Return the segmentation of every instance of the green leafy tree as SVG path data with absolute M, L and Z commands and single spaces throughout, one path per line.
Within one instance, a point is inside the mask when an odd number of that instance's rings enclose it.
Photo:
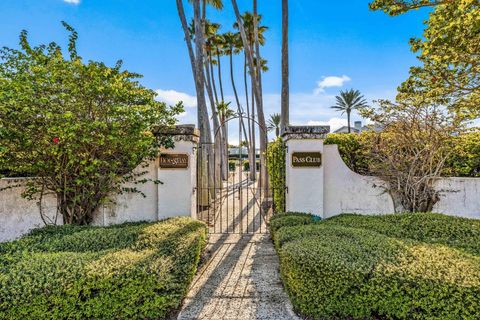
M 336 96 L 336 104 L 330 108 L 343 112 L 342 113 L 342 116 L 345 112 L 347 115 L 348 129 L 348 133 L 352 132 L 351 131 L 351 127 L 350 123 L 351 113 L 354 110 L 367 107 L 367 102 L 362 95 L 359 90 L 350 89 L 350 90 L 340 92 L 340 95 Z
M 421 65 L 410 68 L 410 77 L 400 86 L 397 100 L 407 99 L 412 96 L 422 97 L 427 103 L 443 105 L 448 107 L 459 115 L 470 118 L 476 118 L 480 116 L 480 66 L 479 62 L 480 48 L 480 2 L 476 0 L 375 0 L 369 5 L 372 10 L 381 10 L 393 16 L 424 7 L 431 7 L 432 11 L 426 23 L 426 28 L 422 38 L 415 38 L 410 41 L 412 51 L 418 54 Z
M 137 80 L 140 76 L 122 69 L 121 61 L 113 67 L 94 61 L 84 62 L 76 50 L 77 32 L 67 24 L 62 23 L 70 33 L 67 57 L 62 51 L 61 47 L 55 43 L 33 47 L 29 43 L 26 30 L 20 34 L 20 50 L 5 48 L 0 51 L 0 145 L 1 155 L 0 166 L 9 171 L 18 171 L 36 178 L 28 180 L 24 197 L 35 198 L 47 192 L 56 194 L 58 210 L 66 224 L 87 224 L 92 221 L 95 210 L 115 193 L 126 191 L 139 192 L 135 187 L 126 189 L 121 186 L 126 182 L 139 183 L 146 182 L 142 177 L 142 170 L 131 171 L 157 154 L 160 146 L 171 146 L 171 141 L 166 138 L 156 138 L 152 130 L 157 126 L 170 126 L 176 124 L 175 116 L 183 110 L 181 103 L 173 108 L 155 100 L 155 92 L 140 85 Z

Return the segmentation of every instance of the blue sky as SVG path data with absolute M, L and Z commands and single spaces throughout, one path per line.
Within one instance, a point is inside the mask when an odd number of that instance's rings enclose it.
M 414 36 L 421 36 L 428 13 L 424 10 L 392 18 L 380 12 L 371 12 L 368 8 L 368 0 L 332 1 L 304 0 L 290 0 L 291 119 L 293 124 L 330 124 L 334 129 L 345 122 L 342 116 L 328 107 L 333 104 L 334 96 L 342 89 L 353 88 L 361 90 L 369 100 L 394 97 L 396 88 L 408 75 L 409 67 L 416 63 L 415 55 L 409 51 L 408 39 Z M 27 28 L 32 42 L 36 44 L 54 41 L 65 44 L 67 35 L 59 22 L 64 19 L 79 31 L 79 52 L 86 59 L 100 60 L 112 65 L 119 59 L 123 59 L 126 69 L 145 75 L 141 82 L 148 87 L 159 91 L 159 98 L 171 103 L 180 98 L 185 102 L 187 112 L 178 119 L 184 123 L 195 123 L 194 83 L 174 0 L 0 0 L 0 46 L 17 47 L 19 32 Z M 267 42 L 261 53 L 269 62 L 269 70 L 264 76 L 265 107 L 267 115 L 279 111 L 281 80 L 280 59 L 281 37 L 281 0 L 259 0 L 259 10 L 263 15 L 263 23 L 269 27 L 266 34 Z M 230 1 L 225 0 L 226 7 L 223 12 L 209 11 L 210 20 L 221 23 L 224 31 L 230 30 L 234 19 Z M 242 61 L 235 59 L 237 83 L 241 83 Z M 238 0 L 241 11 L 250 10 L 251 1 Z M 227 81 L 225 86 L 227 96 L 231 97 L 232 91 Z M 228 80 L 227 69 L 224 78 Z M 187 7 L 187 15 L 192 13 Z

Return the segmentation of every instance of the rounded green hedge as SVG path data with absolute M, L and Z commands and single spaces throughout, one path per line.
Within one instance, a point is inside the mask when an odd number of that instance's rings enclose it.
M 457 222 L 456 218 L 446 217 L 442 226 L 437 226 L 438 215 L 425 214 L 423 225 L 427 230 L 438 230 L 434 232 L 427 231 L 422 241 L 417 241 L 409 234 L 416 234 L 407 227 L 422 222 L 422 214 L 415 218 L 395 215 L 386 218 L 380 217 L 342 216 L 317 223 L 277 228 L 273 235 L 280 258 L 282 280 L 296 310 L 304 317 L 315 319 L 480 319 L 480 257 L 457 247 L 439 243 L 440 229 L 449 230 L 449 243 L 455 244 L 455 238 L 461 239 L 469 221 L 461 229 L 447 224 L 450 219 L 453 226 Z M 390 236 L 370 230 L 374 221 L 379 221 L 377 230 L 397 229 L 396 236 Z M 391 223 L 387 226 L 383 219 L 387 219 Z M 469 220 L 475 226 L 477 221 Z M 369 226 L 363 221 L 369 220 Z
M 289 226 L 304 225 L 316 222 L 315 221 L 315 216 L 308 214 L 297 212 L 288 212 L 284 213 L 281 213 L 273 215 L 269 222 L 269 226 L 271 234 L 275 234 L 277 230 L 283 227 Z
M 430 243 L 444 244 L 464 251 L 476 255 L 480 255 L 480 220 L 477 220 L 432 213 L 403 213 L 399 214 L 375 216 L 366 216 L 350 214 L 346 214 L 338 216 L 325 220 L 326 224 L 364 229 L 374 231 L 391 237 L 404 238 Z
M 82 227 L 68 226 L 44 228 L 16 241 L 0 245 L 0 319 L 159 319 L 166 318 L 178 308 L 196 271 L 200 256 L 206 242 L 206 228 L 204 224 L 188 218 L 175 218 L 156 223 L 127 224 L 113 227 Z

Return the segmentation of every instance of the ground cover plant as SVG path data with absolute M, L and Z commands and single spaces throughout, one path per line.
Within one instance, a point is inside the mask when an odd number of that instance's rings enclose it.
M 206 228 L 203 223 L 187 218 L 176 218 L 154 223 L 132 223 L 109 227 L 65 226 L 51 227 L 35 230 L 30 234 L 16 241 L 0 244 L 0 319 L 161 319 L 166 318 L 179 307 L 196 270 L 206 239 Z
M 282 279 L 295 308 L 302 316 L 314 319 L 475 319 L 480 317 L 480 221 L 428 213 L 401 214 L 382 216 L 343 215 L 318 222 L 306 215 L 303 220 L 311 223 L 287 223 L 286 221 L 299 220 L 301 216 L 297 213 L 293 216 L 281 215 L 272 219 L 272 235 L 280 258 Z

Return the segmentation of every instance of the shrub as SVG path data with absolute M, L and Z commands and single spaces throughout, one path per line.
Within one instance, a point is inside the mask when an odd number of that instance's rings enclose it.
M 114 195 L 125 191 L 140 192 L 137 187 L 125 188 L 124 183 L 140 184 L 150 180 L 142 176 L 149 159 L 157 157 L 159 147 L 172 147 L 173 140 L 164 136 L 157 138 L 153 133 L 156 127 L 171 126 L 176 123 L 175 117 L 183 108 L 181 104 L 171 107 L 155 100 L 156 92 L 142 86 L 138 80 L 140 75 L 123 70 L 121 60 L 114 67 L 107 67 L 104 63 L 84 60 L 77 54 L 76 41 L 78 34 L 71 26 L 63 23 L 70 34 L 67 52 L 62 52 L 61 47 L 54 42 L 47 45 L 31 46 L 25 30 L 20 34 L 20 50 L 5 48 L 0 48 L 0 173 L 15 177 L 20 175 L 39 178 L 27 180 L 23 195 L 27 198 L 40 198 L 45 192 L 57 195 L 57 208 L 66 224 L 89 224 L 92 220 L 96 209 Z M 131 172 L 139 166 L 139 171 Z
M 271 234 L 275 234 L 280 228 L 288 226 L 304 225 L 309 224 L 315 222 L 315 216 L 306 213 L 296 212 L 288 212 L 276 214 L 270 219 L 269 226 Z
M 446 167 L 444 174 L 448 176 L 467 177 L 480 177 L 480 131 L 476 131 L 458 136 L 452 138 L 452 152 L 446 163 Z
M 372 142 L 375 136 L 374 132 L 365 131 L 359 134 L 349 133 L 351 134 L 329 134 L 324 141 L 325 145 L 337 144 L 339 152 L 346 165 L 353 171 L 360 174 L 369 175 L 370 173 L 369 167 L 372 160 L 371 154 L 372 148 Z
M 243 170 L 245 171 L 249 171 L 250 169 L 250 161 L 248 160 L 244 160 L 243 163 Z M 256 168 L 257 172 L 260 170 L 260 164 L 257 160 L 256 164 Z
M 228 165 L 229 167 L 229 171 L 234 171 L 236 170 L 237 162 L 238 161 L 233 160 L 229 160 Z
M 49 227 L 36 231 L 16 241 L 0 244 L 0 319 L 6 319 L 152 319 L 167 318 L 180 304 L 195 273 L 206 238 L 206 228 L 204 224 L 188 218 L 177 218 L 155 223 L 138 223 L 104 228 L 71 226 Z
M 446 159 L 445 167 L 442 173 L 443 176 L 470 177 L 480 177 L 480 131 L 475 131 L 452 137 L 448 147 L 451 155 Z M 338 145 L 339 152 L 344 162 L 351 170 L 360 174 L 368 175 L 372 174 L 370 167 L 373 161 L 372 152 L 372 145 L 375 137 L 375 133 L 366 131 L 359 134 L 329 134 L 323 142 L 327 145 L 335 144 Z
M 274 205 L 277 212 L 285 212 L 285 207 L 286 177 L 286 169 L 285 165 L 286 161 L 285 156 L 286 148 L 285 144 L 281 138 L 278 138 L 274 141 L 269 143 L 267 148 L 266 157 L 266 164 L 268 169 L 271 187 L 272 188 Z
M 365 216 L 349 214 L 338 216 L 325 220 L 325 224 L 365 229 L 381 233 L 387 236 L 403 239 L 404 238 L 411 239 L 428 243 L 435 243 L 447 245 L 475 255 L 480 255 L 480 220 L 474 220 L 465 218 L 448 216 L 443 214 L 423 213 L 402 213 L 402 214 L 375 216 Z
M 315 319 L 475 319 L 480 317 L 480 257 L 437 243 L 437 233 L 428 231 L 423 242 L 401 237 L 402 231 L 398 231 L 398 237 L 393 237 L 369 230 L 370 224 L 363 223 L 361 217 L 349 215 L 311 224 L 277 228 L 273 235 L 280 258 L 282 279 L 295 308 L 303 317 Z M 379 230 L 394 226 L 394 220 L 406 219 L 399 215 L 391 216 L 391 224 L 378 224 Z M 435 230 L 429 224 L 438 225 L 437 214 L 424 223 L 428 230 Z M 407 223 L 398 222 L 396 228 L 403 231 L 405 235 L 409 234 Z M 360 220 L 359 227 L 346 227 L 347 223 L 341 224 L 342 219 L 353 223 L 356 219 Z M 450 232 L 460 234 L 466 229 L 462 227 Z M 382 217 L 368 217 L 374 220 Z

